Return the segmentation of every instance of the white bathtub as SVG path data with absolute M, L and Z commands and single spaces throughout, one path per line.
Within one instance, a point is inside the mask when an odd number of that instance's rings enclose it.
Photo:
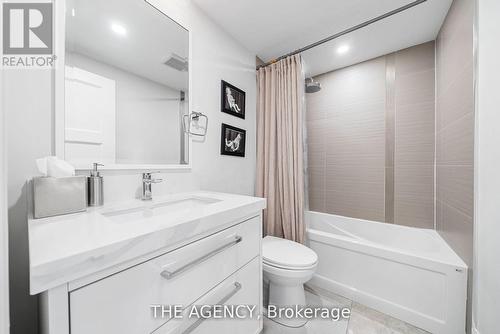
M 435 334 L 465 334 L 467 275 L 467 266 L 452 250 L 436 231 L 394 225 L 314 212 L 306 212 L 307 233 L 309 246 L 319 255 L 319 265 L 311 283 L 328 290 L 400 319 Z

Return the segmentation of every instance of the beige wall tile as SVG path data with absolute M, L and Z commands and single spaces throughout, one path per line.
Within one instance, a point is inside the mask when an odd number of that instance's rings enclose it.
M 420 164 L 425 165 L 430 165 L 434 164 L 435 148 L 435 139 L 434 132 L 435 124 L 434 120 L 435 116 L 435 111 L 434 102 L 424 102 L 403 106 L 396 104 L 396 120 L 395 159 L 395 163 L 396 169 L 399 165 L 406 164 L 416 165 Z
M 436 221 L 437 229 L 455 251 L 470 265 L 472 264 L 473 217 L 473 173 L 474 145 L 474 108 L 473 85 L 473 24 L 474 2 L 469 0 L 455 0 L 452 5 L 437 39 L 436 55 L 437 63 L 437 99 L 436 122 L 437 126 L 436 143 L 436 162 L 437 166 L 436 187 Z
M 437 86 L 437 90 L 438 94 L 437 99 L 437 106 L 440 111 L 437 115 L 436 122 L 437 130 L 440 131 L 445 127 L 458 120 L 467 114 L 474 111 L 473 71 L 472 62 L 463 69 L 456 79 L 445 88 L 443 84 Z
M 402 225 L 424 228 L 434 228 L 434 165 L 401 165 L 396 167 L 395 178 L 395 214 L 395 223 Z
M 434 171 L 435 149 L 435 62 L 434 43 L 430 42 L 401 51 L 396 53 L 395 104 L 395 159 L 394 168 L 395 172 L 394 189 L 394 220 L 395 224 L 425 228 L 434 228 Z
M 437 166 L 437 198 L 442 202 L 450 206 L 468 216 L 473 217 L 473 212 L 474 170 L 473 166 Z
M 438 132 L 436 137 L 437 145 L 436 159 L 437 165 L 472 165 L 474 157 L 474 113 L 470 112 L 458 120 L 448 125 Z M 438 110 L 438 113 L 445 112 L 447 110 Z M 461 97 L 457 96 L 455 97 L 459 99 Z
M 408 195 L 395 194 L 395 224 L 421 228 L 425 228 L 434 229 L 434 197 L 418 197 L 412 194 Z
M 326 185 L 327 189 L 335 189 L 334 187 L 341 185 L 358 183 L 363 184 L 367 183 L 370 184 L 376 184 L 384 187 L 385 166 L 376 166 L 372 167 L 361 164 L 327 164 L 325 173 L 326 177 Z
M 385 58 L 382 57 L 330 73 L 315 77 L 322 83 L 322 90 L 315 94 L 307 95 L 307 120 L 310 179 L 309 195 L 311 208 L 337 214 L 384 221 L 385 137 Z
M 326 190 L 326 208 L 325 212 L 340 215 L 362 219 L 380 221 L 384 221 L 384 199 L 377 190 L 365 193 L 353 191 L 344 191 Z
M 308 175 L 309 187 L 312 189 L 316 189 L 316 190 L 320 189 L 325 188 L 326 181 L 325 178 L 325 167 L 323 166 L 309 166 L 308 169 Z
M 438 200 L 436 204 L 437 222 L 439 233 L 450 245 L 453 249 L 464 261 L 468 266 L 472 266 L 473 262 L 472 260 L 473 252 L 473 221 L 472 217 L 467 216 L 450 206 Z
M 325 203 L 325 191 L 324 187 L 320 188 L 311 188 L 310 186 L 309 191 L 309 210 L 313 211 L 322 212 L 326 212 Z
M 434 43 L 430 42 L 389 55 L 394 71 L 392 76 L 387 75 L 386 56 L 315 77 L 322 83 L 322 90 L 318 93 L 307 96 L 308 116 L 307 120 L 310 176 L 310 207 L 323 208 L 325 212 L 365 219 L 381 221 L 387 220 L 410 226 L 432 228 L 434 224 L 434 135 L 435 131 L 434 60 Z M 386 109 L 388 105 L 393 106 L 394 117 L 390 121 L 395 129 L 387 129 L 388 114 Z M 394 159 L 386 159 L 387 145 L 394 145 Z M 389 170 L 394 180 L 385 179 Z M 389 86 L 387 80 L 394 80 Z M 388 207 L 387 200 L 392 203 Z
M 326 157 L 324 153 L 324 152 L 317 151 L 315 152 L 308 152 L 307 156 L 308 162 L 308 167 L 320 167 L 325 168 L 326 164 Z
M 474 2 L 469 0 L 455 0 L 442 28 L 437 39 L 437 65 L 440 70 L 437 74 L 438 80 L 438 84 L 445 84 L 444 88 L 454 82 L 466 63 L 467 65 L 473 62 L 473 37 L 472 20 L 474 8 Z
M 309 121 L 309 119 L 306 123 L 307 134 L 308 152 L 313 152 L 317 153 L 318 152 L 325 153 L 326 146 L 326 142 L 328 130 L 327 125 L 324 120 L 317 120 Z
M 402 75 L 425 71 L 428 70 L 433 70 L 435 67 L 435 57 L 434 52 L 435 46 L 435 42 L 431 41 L 426 43 L 402 50 L 396 53 L 396 63 L 397 69 L 396 71 L 397 75 Z
M 396 90 L 395 94 L 396 102 L 396 106 L 434 101 L 435 89 L 434 83 L 435 81 L 435 74 L 434 69 L 418 72 L 402 75 L 398 75 L 396 72 Z
M 396 182 L 395 186 L 396 198 L 401 195 L 407 196 L 412 195 L 419 197 L 425 197 L 433 200 L 434 186 L 434 165 L 399 165 L 395 171 L 395 178 Z

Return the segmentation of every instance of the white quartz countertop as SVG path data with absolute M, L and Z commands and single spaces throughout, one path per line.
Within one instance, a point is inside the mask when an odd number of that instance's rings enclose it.
M 187 243 L 200 237 L 211 234 L 258 214 L 266 205 L 265 199 L 247 196 L 208 192 L 192 192 L 165 196 L 159 196 L 150 201 L 135 200 L 110 204 L 97 208 L 89 208 L 86 212 L 39 219 L 29 219 L 30 287 L 31 294 L 35 294 L 121 264 L 143 258 L 149 254 L 153 257 L 159 255 L 154 252 L 164 252 Z M 116 211 L 142 208 L 147 209 L 166 202 L 174 202 L 196 197 L 218 200 L 193 210 L 188 207 L 168 214 L 145 216 L 139 220 L 126 220 L 113 219 L 108 214 Z

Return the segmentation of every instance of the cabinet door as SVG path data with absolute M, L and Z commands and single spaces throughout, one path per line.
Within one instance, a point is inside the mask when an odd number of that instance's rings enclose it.
M 253 317 L 231 318 L 217 319 L 189 318 L 190 308 L 188 307 L 182 319 L 172 319 L 152 334 L 252 334 L 258 333 L 262 328 L 262 302 L 260 293 L 262 282 L 260 278 L 261 262 L 260 256 L 255 259 L 237 272 L 229 277 L 208 293 L 191 305 L 234 305 L 232 306 L 244 305 L 256 308 L 252 311 Z M 242 308 L 239 314 L 243 314 Z
M 117 333 L 138 334 L 151 333 L 169 319 L 153 318 L 151 305 L 180 305 L 187 306 L 199 298 L 247 263 L 260 253 L 260 217 L 255 217 L 245 222 L 217 233 L 134 267 L 73 291 L 70 294 L 71 334 L 101 334 Z

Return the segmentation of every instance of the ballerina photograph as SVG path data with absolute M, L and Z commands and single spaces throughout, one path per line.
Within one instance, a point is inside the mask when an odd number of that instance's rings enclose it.
M 243 119 L 245 118 L 245 92 L 238 88 L 228 83 L 221 79 L 221 111 Z
M 245 147 L 246 131 L 242 129 L 231 126 L 223 123 L 222 125 L 221 138 L 221 155 L 228 155 L 244 157 L 245 155 Z

